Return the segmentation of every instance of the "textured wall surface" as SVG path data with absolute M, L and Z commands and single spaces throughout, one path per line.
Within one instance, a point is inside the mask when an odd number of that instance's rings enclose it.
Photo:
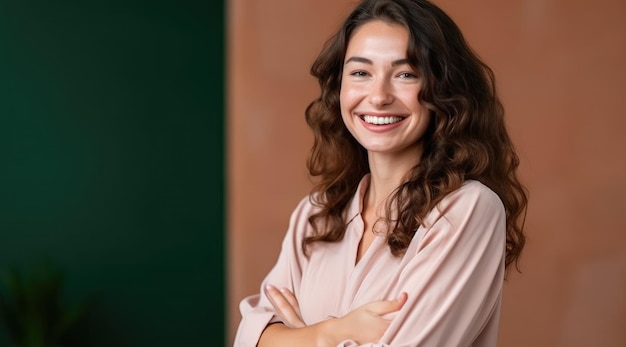
M 626 40 L 626 3 L 620 0 L 601 0 L 594 2 L 556 0 L 468 1 L 438 0 L 438 4 L 455 19 L 476 51 L 495 70 L 499 91 L 507 111 L 508 127 L 521 156 L 521 176 L 530 191 L 530 203 L 526 222 L 528 242 L 522 261 L 523 274 L 513 274 L 505 286 L 500 342 L 501 346 L 597 346 L 616 347 L 626 345 L 626 222 L 623 216 L 626 206 L 626 163 L 623 152 L 626 147 L 626 97 Z M 232 0 L 229 4 L 228 134 L 229 202 L 228 226 L 229 234 L 229 335 L 231 339 L 239 319 L 237 304 L 245 296 L 258 291 L 260 282 L 276 259 L 291 209 L 310 187 L 304 166 L 311 139 L 303 119 L 304 108 L 317 92 L 316 82 L 307 73 L 324 40 L 334 31 L 353 1 Z

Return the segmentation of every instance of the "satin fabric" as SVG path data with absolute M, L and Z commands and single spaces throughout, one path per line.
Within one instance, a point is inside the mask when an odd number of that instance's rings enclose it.
M 446 196 L 427 216 L 417 231 L 404 256 L 397 258 L 391 254 L 383 235 L 378 235 L 359 262 L 355 264 L 357 249 L 363 233 L 364 225 L 361 217 L 362 203 L 369 181 L 369 176 L 365 176 L 348 208 L 346 236 L 338 243 L 315 243 L 310 249 L 310 258 L 305 256 L 301 247 L 302 237 L 312 232 L 307 218 L 317 210 L 308 197 L 303 198 L 293 212 L 277 262 L 262 282 L 259 293 L 245 298 L 240 302 L 241 319 L 234 343 L 235 347 L 251 347 L 256 345 L 263 330 L 269 323 L 279 321 L 262 289 L 266 284 L 289 288 L 298 298 L 303 319 L 308 325 L 333 317 L 340 317 L 360 306 L 377 300 L 394 299 L 402 292 L 408 293 L 408 300 L 402 309 L 389 317 L 393 321 L 380 341 L 361 345 L 351 340 L 342 341 L 337 347 L 367 346 L 372 347 L 404 347 L 459 346 L 496 347 L 504 270 L 505 242 L 505 212 L 502 202 L 494 192 L 478 181 L 466 181 L 462 187 Z

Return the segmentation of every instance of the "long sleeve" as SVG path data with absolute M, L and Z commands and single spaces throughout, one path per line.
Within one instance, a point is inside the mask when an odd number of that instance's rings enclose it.
M 392 323 L 379 343 L 360 345 L 364 347 L 417 347 L 496 346 L 500 305 L 504 271 L 505 237 L 505 211 L 498 196 L 480 183 L 471 181 L 444 199 L 427 217 L 403 259 L 405 263 L 397 278 L 395 292 L 388 295 L 394 296 L 401 292 L 408 292 L 408 301 L 393 319 Z M 353 347 L 359 345 L 353 341 L 345 341 L 337 347 Z
M 240 303 L 239 307 L 242 318 L 238 327 L 234 343 L 234 347 L 245 347 L 256 346 L 263 331 L 269 323 L 280 321 L 265 294 L 263 289 L 266 284 L 270 283 L 275 286 L 288 288 L 297 295 L 299 291 L 302 273 L 302 267 L 306 259 L 301 249 L 300 244 L 302 237 L 302 231 L 307 230 L 306 216 L 312 208 L 305 197 L 299 204 L 292 214 L 287 232 L 283 240 L 280 254 L 276 263 L 262 282 L 259 293 L 244 298 Z

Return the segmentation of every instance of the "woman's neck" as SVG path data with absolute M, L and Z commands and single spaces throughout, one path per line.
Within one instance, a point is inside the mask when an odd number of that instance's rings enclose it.
M 384 205 L 386 199 L 401 185 L 406 181 L 409 173 L 419 162 L 419 157 L 418 153 L 411 153 L 411 155 L 396 156 L 379 153 L 370 153 L 368 157 L 370 168 L 370 181 L 366 203 L 370 207 L 375 207 Z

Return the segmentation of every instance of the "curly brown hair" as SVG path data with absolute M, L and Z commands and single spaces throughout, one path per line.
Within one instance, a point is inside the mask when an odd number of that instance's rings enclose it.
M 480 181 L 494 191 L 502 200 L 506 213 L 506 268 L 514 262 L 519 272 L 518 260 L 525 243 L 523 227 L 528 199 L 526 190 L 517 177 L 519 159 L 504 124 L 504 109 L 497 95 L 493 72 L 470 48 L 457 25 L 439 8 L 426 0 L 363 0 L 352 12 L 334 36 L 327 41 L 311 68 L 311 74 L 318 79 L 322 94 L 306 108 L 306 120 L 314 135 L 314 142 L 307 163 L 310 176 L 316 179 L 311 201 L 321 209 L 308 219 L 316 233 L 305 238 L 302 245 L 305 252 L 311 243 L 320 241 L 335 242 L 343 238 L 346 228 L 345 211 L 361 180 L 369 171 L 367 152 L 351 135 L 342 121 L 339 98 L 343 65 L 348 42 L 355 29 L 368 22 L 378 20 L 401 25 L 407 29 L 410 35 L 407 56 L 409 63 L 420 75 L 423 80 L 422 88 L 416 97 L 431 110 L 431 123 L 423 138 L 424 150 L 418 164 L 408 173 L 407 180 L 395 190 L 386 207 L 386 220 L 390 227 L 386 238 L 392 254 L 399 257 L 405 252 L 422 220 L 444 197 L 470 179 Z M 392 205 L 399 208 L 396 214 L 391 213 Z

